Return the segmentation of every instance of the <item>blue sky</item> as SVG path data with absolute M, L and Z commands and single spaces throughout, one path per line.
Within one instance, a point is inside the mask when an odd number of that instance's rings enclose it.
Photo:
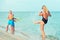
M 60 0 L 0 0 L 0 11 L 7 11 L 11 10 L 16 11 L 37 11 L 41 10 L 42 5 L 46 5 L 49 10 L 52 11 L 60 11 L 60 7 L 59 9 L 60 5 Z

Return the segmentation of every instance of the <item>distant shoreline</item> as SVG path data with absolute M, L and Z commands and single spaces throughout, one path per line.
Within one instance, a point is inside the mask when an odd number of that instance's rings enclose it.
M 26 12 L 29 13 L 36 13 L 40 11 L 12 11 L 15 12 L 26 13 Z M 52 12 L 60 12 L 60 11 L 49 11 Z M 10 12 L 8 11 L 0 11 L 1 12 Z

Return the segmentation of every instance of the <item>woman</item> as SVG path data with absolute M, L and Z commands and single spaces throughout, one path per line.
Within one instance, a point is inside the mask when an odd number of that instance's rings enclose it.
M 45 40 L 45 37 L 44 26 L 47 22 L 48 21 L 48 17 L 51 16 L 51 15 L 46 6 L 44 4 L 42 7 L 42 10 L 39 14 L 39 16 L 42 16 L 42 21 L 35 22 L 35 24 L 40 24 L 40 28 L 42 36 L 42 40 Z

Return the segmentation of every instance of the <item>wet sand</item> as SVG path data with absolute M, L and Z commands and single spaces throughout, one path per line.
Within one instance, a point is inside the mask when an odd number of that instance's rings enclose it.
M 4 31 L 0 30 L 0 40 L 42 40 L 42 39 L 41 35 L 37 34 L 38 35 L 33 34 L 33 35 L 23 32 L 19 32 L 19 36 L 15 35 L 12 34 Z M 50 35 L 46 35 L 46 40 L 58 40 L 60 39 L 55 36 L 51 35 Z M 16 32 L 18 32 L 17 30 Z
M 25 40 L 23 38 L 10 34 L 9 33 L 0 31 L 0 40 Z

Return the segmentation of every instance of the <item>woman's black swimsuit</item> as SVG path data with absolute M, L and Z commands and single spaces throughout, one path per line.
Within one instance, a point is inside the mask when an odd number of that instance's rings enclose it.
M 48 20 L 49 19 L 45 19 L 43 16 L 42 21 L 46 24 Z

